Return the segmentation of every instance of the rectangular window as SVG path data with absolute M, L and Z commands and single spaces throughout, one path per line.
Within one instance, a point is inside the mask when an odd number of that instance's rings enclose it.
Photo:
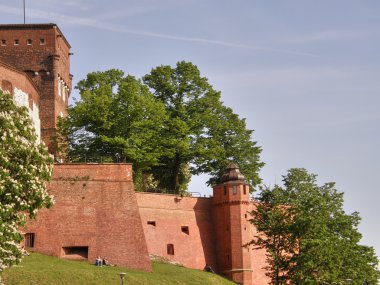
M 228 187 L 224 186 L 224 195 L 227 195 L 227 188 Z
M 73 247 L 63 247 L 64 256 L 62 257 L 69 259 L 80 260 L 84 260 L 88 259 L 88 246 L 75 246 Z
M 40 45 L 45 45 L 45 39 L 44 38 L 40 38 Z
M 243 192 L 245 196 L 246 193 L 246 185 L 243 186 Z
M 32 40 L 30 39 L 27 40 L 27 45 L 32 45 Z
M 34 246 L 35 238 L 35 233 L 26 233 L 25 236 L 25 246 L 31 248 L 35 247 Z
M 187 226 L 181 226 L 181 231 L 186 234 L 189 235 L 189 227 Z
M 233 187 L 233 195 L 236 195 L 237 193 L 237 187 L 235 184 Z
M 167 244 L 167 254 L 170 255 L 174 255 L 174 245 L 172 244 Z
M 1 40 L 1 44 L 2 46 L 6 46 L 6 40 L 2 39 L 4 40 Z
M 156 226 L 156 222 L 154 221 L 147 221 L 148 226 L 149 225 Z
M 14 40 L 14 45 L 19 45 L 19 40 L 17 39 Z

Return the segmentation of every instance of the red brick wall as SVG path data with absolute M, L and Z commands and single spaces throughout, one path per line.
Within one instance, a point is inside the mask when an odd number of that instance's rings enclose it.
M 266 271 L 265 267 L 269 265 L 266 261 L 266 250 L 262 249 L 257 250 L 255 249 L 251 246 L 249 250 L 251 254 L 250 254 L 252 270 L 253 270 L 252 279 L 252 285 L 270 284 L 270 280 L 271 279 L 266 276 Z M 258 234 L 256 230 L 252 225 L 253 224 L 248 223 L 249 227 L 249 234 L 251 238 L 251 239 Z M 256 208 L 256 204 L 259 202 L 251 202 L 249 205 L 249 212 Z M 248 219 L 251 219 L 251 216 L 249 214 L 247 215 Z
M 136 198 L 133 188 L 131 164 L 60 164 L 54 166 L 53 179 L 48 186 L 50 194 L 54 195 L 56 202 L 53 208 L 40 211 L 36 220 L 29 221 L 24 232 L 35 233 L 35 250 L 49 255 L 64 256 L 63 247 L 88 246 L 88 259 L 93 262 L 97 256 L 107 257 L 111 263 L 150 271 L 151 267 Z
M 40 113 L 42 138 L 51 153 L 55 152 L 54 146 L 50 141 L 50 137 L 55 134 L 55 129 L 58 117 L 62 113 L 65 117 L 67 114 L 67 97 L 64 102 L 62 97 L 58 96 L 58 76 L 61 76 L 71 91 L 72 85 L 70 71 L 70 63 L 69 54 L 70 46 L 59 29 L 55 24 L 28 24 L 26 25 L 0 25 L 0 41 L 6 41 L 5 45 L 0 44 L 0 60 L 15 67 L 19 70 L 27 73 L 38 87 L 40 94 Z M 19 41 L 19 45 L 14 45 L 16 39 Z M 44 44 L 39 43 L 41 39 L 44 39 Z M 28 40 L 32 40 L 32 44 L 28 45 Z
M 37 88 L 25 73 L 21 72 L 9 65 L 0 62 L 0 87 L 4 90 L 10 91 L 12 95 L 15 87 L 29 94 L 29 107 L 32 108 L 34 102 L 38 107 L 39 103 L 39 96 Z M 12 88 L 8 88 L 10 83 L 11 87 Z
M 243 195 L 243 185 L 237 185 L 237 194 L 233 195 L 233 183 L 226 183 L 227 195 L 224 195 L 224 184 L 214 188 L 214 198 L 198 198 L 146 193 L 135 193 L 133 190 L 131 164 L 60 164 L 55 165 L 53 179 L 49 186 L 49 192 L 55 196 L 56 204 L 52 209 L 40 211 L 37 220 L 29 222 L 25 232 L 35 233 L 35 250 L 47 254 L 64 257 L 63 247 L 89 247 L 89 258 L 92 262 L 97 255 L 107 256 L 112 263 L 145 270 L 151 270 L 148 254 L 158 255 L 180 263 L 187 267 L 198 269 L 203 269 L 206 264 L 210 265 L 215 271 L 237 282 L 247 285 L 258 285 L 269 284 L 269 279 L 265 274 L 266 258 L 265 251 L 242 247 L 251 240 L 257 232 L 249 222 L 250 217 L 249 213 L 256 205 L 249 201 L 248 188 Z M 167 254 L 167 244 L 174 244 L 174 255 Z M 188 227 L 189 235 L 180 229 L 184 226 Z M 151 226 L 148 221 L 156 223 Z
M 172 195 L 155 194 L 145 193 L 136 193 L 139 208 L 144 230 L 148 248 L 149 254 L 161 256 L 180 263 L 187 267 L 198 269 L 203 269 L 206 264 L 210 265 L 216 271 L 215 237 L 212 218 L 211 205 L 212 202 L 210 198 L 201 198 L 183 197 Z M 167 244 L 174 244 L 174 255 L 167 255 Z M 181 231 L 181 226 L 189 226 L 189 235 Z M 155 222 L 156 226 L 146 224 L 149 221 Z
M 251 218 L 249 212 L 252 211 L 254 204 L 249 201 L 249 189 L 247 184 L 245 194 L 244 193 L 244 185 L 238 182 L 230 181 L 214 187 L 213 210 L 214 223 L 216 228 L 217 245 L 217 258 L 220 272 L 232 280 L 240 284 L 249 285 L 258 285 L 269 284 L 269 280 L 265 274 L 266 258 L 264 250 L 253 250 L 253 248 L 243 247 L 253 239 L 256 232 L 249 220 Z M 233 191 L 234 186 L 236 186 L 236 195 Z

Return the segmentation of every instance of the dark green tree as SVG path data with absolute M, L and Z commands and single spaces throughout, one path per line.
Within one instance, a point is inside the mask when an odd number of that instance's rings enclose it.
M 149 172 L 150 168 L 160 163 L 160 156 L 172 157 L 170 148 L 166 148 L 161 142 L 162 135 L 165 130 L 168 119 L 164 105 L 155 99 L 146 86 L 140 81 L 129 75 L 125 75 L 122 71 L 113 69 L 103 72 L 96 72 L 88 74 L 86 79 L 79 82 L 77 86 L 82 98 L 72 107 L 68 111 L 69 115 L 66 121 L 60 123 L 61 129 L 60 133 L 69 137 L 69 157 L 70 161 L 81 160 L 89 160 L 95 157 L 100 157 L 104 160 L 133 162 L 136 178 Z
M 304 169 L 291 169 L 283 179 L 284 187 L 276 186 L 272 189 L 268 188 L 263 189 L 259 198 L 261 202 L 253 212 L 251 221 L 257 228 L 260 234 L 250 243 L 257 248 L 266 248 L 268 253 L 269 273 L 273 284 L 286 284 L 290 282 L 294 284 L 337 284 L 349 279 L 354 284 L 377 284 L 380 276 L 377 266 L 378 260 L 374 252 L 373 248 L 365 246 L 359 244 L 361 237 L 358 228 L 360 218 L 357 212 L 346 214 L 343 208 L 343 193 L 336 191 L 334 183 L 327 183 L 321 186 L 317 184 L 316 175 L 310 174 Z
M 246 129 L 245 119 L 241 119 L 229 108 L 224 105 L 220 98 L 220 92 L 216 91 L 208 82 L 207 78 L 202 77 L 197 67 L 191 63 L 182 61 L 177 63 L 176 67 L 166 66 L 158 66 L 142 79 L 150 87 L 155 97 L 164 104 L 170 119 L 167 124 L 167 129 L 164 137 L 166 146 L 174 151 L 174 156 L 161 156 L 161 164 L 153 168 L 153 173 L 160 182 L 161 187 L 179 191 L 182 184 L 187 182 L 183 170 L 188 168 L 191 174 L 207 173 L 211 175 L 210 183 L 218 183 L 220 177 L 229 161 L 233 160 L 240 165 L 242 171 L 252 186 L 256 185 L 261 181 L 257 173 L 262 166 L 259 157 L 261 150 L 251 138 L 252 131 Z

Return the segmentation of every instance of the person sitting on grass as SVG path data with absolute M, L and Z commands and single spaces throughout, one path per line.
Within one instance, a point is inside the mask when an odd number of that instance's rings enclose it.
M 96 259 L 95 264 L 97 266 L 102 266 L 103 265 L 103 261 L 101 257 L 99 255 Z
M 115 266 L 109 262 L 107 258 L 108 257 L 104 257 L 103 261 L 103 265 L 106 266 Z

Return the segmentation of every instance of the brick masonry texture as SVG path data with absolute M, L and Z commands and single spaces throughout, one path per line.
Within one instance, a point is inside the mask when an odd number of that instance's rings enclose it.
M 211 199 L 205 198 L 200 198 L 182 197 L 174 195 L 153 194 L 145 193 L 136 193 L 139 208 L 149 252 L 151 254 L 161 256 L 180 263 L 187 267 L 199 269 L 203 269 L 206 264 L 210 265 L 215 271 L 217 269 L 215 245 L 214 227 L 212 219 L 212 214 Z M 173 244 L 174 248 L 174 255 L 167 254 L 167 244 Z M 181 227 L 188 227 L 188 234 L 182 231 Z M 154 222 L 154 225 L 147 222 Z
M 29 94 L 29 107 L 32 108 L 34 102 L 38 107 L 39 103 L 39 95 L 37 87 L 34 83 L 25 73 L 18 70 L 9 65 L 0 62 L 0 86 L 4 91 L 8 91 L 12 94 L 15 86 L 16 87 Z
M 0 61 L 9 65 L 26 74 L 36 84 L 39 94 L 39 104 L 41 124 L 42 139 L 48 147 L 51 153 L 55 152 L 54 146 L 51 142 L 50 137 L 54 135 L 58 116 L 67 116 L 67 109 L 68 99 L 58 95 L 58 82 L 60 77 L 66 84 L 70 91 L 72 87 L 72 77 L 69 72 L 70 68 L 70 60 L 69 58 L 70 46 L 58 27 L 54 24 L 28 24 L 26 25 L 0 25 Z
M 249 221 L 249 213 L 255 206 L 254 202 L 249 201 L 248 188 L 245 195 L 243 185 L 229 182 L 214 187 L 214 198 L 199 198 L 171 195 L 134 192 L 132 180 L 132 166 L 128 164 L 58 164 L 54 166 L 53 178 L 48 186 L 50 194 L 54 195 L 56 203 L 53 208 L 40 211 L 36 220 L 30 220 L 23 232 L 35 234 L 34 250 L 47 254 L 67 258 L 74 258 L 65 254 L 64 248 L 88 247 L 88 259 L 93 262 L 97 256 L 107 256 L 111 263 L 151 271 L 149 254 L 162 257 L 190 268 L 203 269 L 206 264 L 210 265 L 214 271 L 240 284 L 251 285 L 261 285 L 270 283 L 265 273 L 266 259 L 265 251 L 244 247 L 257 233 Z M 174 246 L 174 254 L 168 254 L 168 243 Z M 238 190 L 233 194 L 233 186 Z M 226 195 L 224 195 L 224 186 L 226 186 Z M 187 227 L 188 231 L 184 231 L 183 227 Z
M 53 208 L 41 210 L 36 220 L 29 221 L 24 231 L 28 233 L 35 233 L 35 240 L 34 249 L 39 252 L 60 257 L 65 257 L 64 247 L 88 247 L 88 259 L 94 261 L 97 256 L 107 257 L 111 263 L 128 267 L 151 271 L 151 267 L 136 198 L 131 177 L 131 164 L 61 164 L 54 167 L 53 178 L 49 185 L 49 193 L 55 196 L 56 203 Z

